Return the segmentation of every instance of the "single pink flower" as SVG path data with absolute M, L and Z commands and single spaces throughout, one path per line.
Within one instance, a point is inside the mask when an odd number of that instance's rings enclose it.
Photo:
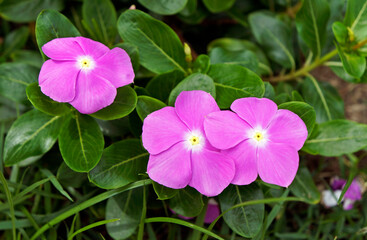
M 343 199 L 343 209 L 346 210 L 351 210 L 353 207 L 355 202 L 362 199 L 362 187 L 360 183 L 355 179 L 354 179 L 348 189 L 345 193 Z M 335 198 L 339 198 L 343 189 L 347 182 L 345 179 L 343 179 L 336 178 L 332 180 L 332 185 L 331 183 L 332 188 L 334 191 Z M 337 205 L 337 201 L 335 199 L 335 203 L 334 205 L 329 203 L 330 202 L 334 203 L 334 202 L 326 198 L 330 195 L 331 190 L 327 190 L 323 192 L 323 201 L 330 204 L 325 205 L 329 207 Z
M 206 138 L 203 127 L 204 118 L 211 112 L 215 112 L 220 110 L 214 99 L 210 94 L 203 91 L 191 91 L 187 92 L 183 92 L 176 98 L 175 107 L 166 107 L 152 113 L 145 118 L 143 125 L 142 141 L 145 148 L 150 154 L 147 171 L 151 179 L 165 186 L 176 189 L 183 188 L 188 185 L 196 189 L 201 193 L 207 196 L 215 196 L 222 192 L 229 184 L 232 180 L 235 172 L 233 160 L 226 155 L 210 145 Z
M 115 89 L 129 84 L 133 82 L 134 74 L 130 59 L 126 52 L 120 48 L 115 48 L 111 50 L 103 44 L 84 37 L 71 37 L 67 38 L 60 38 L 54 39 L 42 46 L 42 50 L 50 59 L 45 62 L 42 67 L 39 76 L 39 84 L 43 93 L 52 99 L 59 102 L 68 102 L 80 112 L 84 114 L 91 114 L 113 103 L 117 92 Z
M 299 157 L 298 152 L 302 147 L 308 135 L 306 126 L 299 116 L 290 111 L 281 109 L 277 110 L 277 105 L 271 100 L 264 98 L 260 99 L 252 97 L 235 100 L 230 107 L 235 113 L 228 111 L 215 112 L 208 115 L 204 122 L 204 129 L 209 142 L 215 147 L 223 150 L 223 152 L 231 156 L 235 161 L 236 172 L 232 183 L 239 185 L 247 185 L 256 180 L 258 174 L 263 181 L 268 183 L 286 187 L 290 185 L 296 174 L 299 163 Z

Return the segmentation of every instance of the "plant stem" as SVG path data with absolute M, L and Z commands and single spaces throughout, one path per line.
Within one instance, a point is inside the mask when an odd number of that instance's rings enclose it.
M 205 218 L 207 212 L 208 204 L 208 200 L 206 197 L 204 200 L 204 205 L 202 209 L 202 210 L 199 215 L 196 219 L 195 224 L 198 226 L 203 227 Z M 192 235 L 191 240 L 200 240 L 201 234 L 201 232 L 199 231 L 194 231 Z

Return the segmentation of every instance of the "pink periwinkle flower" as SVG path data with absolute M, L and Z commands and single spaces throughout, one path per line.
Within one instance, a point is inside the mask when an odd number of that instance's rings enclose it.
M 43 93 L 56 101 L 69 103 L 79 111 L 84 114 L 91 114 L 113 103 L 117 93 L 117 88 L 127 85 L 133 82 L 134 74 L 131 62 L 127 53 L 120 48 L 115 48 L 111 50 L 103 44 L 84 37 L 67 37 L 54 39 L 42 46 L 42 50 L 50 59 L 45 62 L 42 67 L 39 76 L 39 84 Z
M 307 129 L 304 123 L 299 116 L 288 110 L 278 109 L 276 104 L 270 99 L 249 97 L 235 100 L 231 106 L 231 111 L 227 111 L 215 112 L 208 115 L 204 122 L 204 128 L 209 142 L 215 147 L 223 150 L 223 152 L 232 157 L 235 162 L 236 172 L 232 184 L 245 185 L 255 181 L 258 174 L 264 182 L 285 187 L 289 186 L 295 177 L 299 164 L 299 157 L 298 152 L 302 147 L 308 135 Z
M 147 170 L 149 177 L 153 180 L 165 186 L 176 189 L 183 188 L 188 185 L 196 189 L 201 193 L 207 196 L 215 196 L 222 192 L 229 184 L 232 181 L 235 171 L 233 159 L 212 146 L 207 140 L 203 127 L 204 118 L 210 113 L 215 112 L 220 110 L 214 99 L 210 94 L 203 91 L 184 91 L 176 98 L 175 107 L 165 107 L 148 115 L 145 119 L 143 125 L 142 141 L 145 148 L 150 154 Z

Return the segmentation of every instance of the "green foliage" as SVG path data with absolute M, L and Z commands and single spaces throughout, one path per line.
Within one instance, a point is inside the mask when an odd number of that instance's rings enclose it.
M 220 1 L 222 0 L 203 0 L 203 1 L 205 5 L 208 9 L 210 11 L 214 13 L 222 12 L 223 11 L 227 10 L 232 7 L 236 0 Z
M 186 187 L 186 188 L 178 190 L 176 194 L 171 198 L 169 200 L 169 208 L 177 214 L 187 217 L 194 217 L 200 214 L 201 211 L 204 205 L 202 198 L 202 195 L 194 189 L 190 187 Z
M 177 13 L 184 9 L 188 1 L 188 0 L 177 1 L 173 0 L 138 0 L 138 2 L 148 9 L 156 13 L 163 15 L 172 15 Z
M 166 106 L 166 104 L 165 104 L 159 100 L 148 96 L 139 96 L 138 99 L 136 111 L 142 121 L 144 120 L 146 116 L 153 112 L 162 108 Z
M 300 168 L 298 171 L 296 176 L 293 182 L 289 187 L 290 191 L 296 196 L 302 198 L 307 202 L 311 204 L 317 204 L 320 200 L 321 196 L 320 193 L 315 184 L 310 173 L 307 168 Z

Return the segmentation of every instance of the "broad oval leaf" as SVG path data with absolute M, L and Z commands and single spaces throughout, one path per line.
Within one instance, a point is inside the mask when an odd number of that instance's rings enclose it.
M 252 31 L 258 43 L 264 47 L 264 50 L 270 59 L 277 63 L 286 68 L 295 68 L 295 62 L 293 56 L 293 47 L 291 39 L 291 31 L 290 27 L 269 13 L 265 12 L 256 12 L 249 15 L 249 22 Z
M 40 55 L 39 51 L 31 50 L 26 50 L 22 49 L 24 50 L 17 50 L 11 53 L 10 58 L 11 58 L 13 62 L 24 63 L 35 67 L 39 69 L 40 69 L 43 63 L 43 59 L 41 53 Z
M 12 100 L 18 103 L 27 103 L 26 89 L 29 84 L 34 82 L 38 80 L 39 69 L 24 63 L 4 63 L 0 65 L 0 95 Z
M 344 104 L 342 99 L 339 95 L 337 91 L 329 84 L 325 82 L 321 83 L 317 81 L 312 77 L 307 77 L 301 85 L 301 92 L 304 100 L 314 108 L 316 113 L 316 122 L 320 123 L 334 119 L 339 119 L 344 118 Z
M 349 74 L 354 77 L 358 79 L 360 79 L 364 73 L 366 69 L 366 57 L 364 56 L 360 56 L 359 53 L 355 52 L 349 52 L 351 53 L 345 52 L 337 43 L 336 45 L 339 56 L 343 64 L 344 70 Z
M 80 36 L 80 33 L 70 21 L 69 19 L 62 14 L 56 11 L 52 10 L 43 10 L 37 18 L 35 31 L 37 43 L 41 53 L 46 60 L 46 58 L 41 49 L 44 44 L 56 38 L 73 37 Z
M 155 193 L 156 193 L 159 200 L 165 200 L 169 199 L 173 197 L 177 194 L 179 190 L 177 189 L 172 189 L 164 186 L 156 182 L 153 182 L 153 186 Z
M 74 116 L 69 118 L 66 122 L 60 133 L 59 140 L 59 146 L 61 154 L 66 164 L 73 170 L 77 172 L 87 172 L 94 168 L 100 160 L 103 151 L 104 143 L 103 135 L 96 121 L 91 117 L 87 115 L 83 115 L 76 112 Z
M 205 5 L 209 10 L 210 12 L 215 13 L 216 13 L 228 10 L 229 9 L 232 7 L 236 0 L 224 0 L 226 1 L 220 0 L 203 0 L 203 1 Z
M 149 154 L 142 146 L 140 141 L 136 139 L 127 139 L 115 143 L 104 149 L 102 157 L 96 167 L 89 172 L 89 179 L 100 188 L 111 189 L 121 187 L 131 182 L 139 180 L 138 174 L 146 172 L 147 162 Z
M 260 77 L 253 72 L 243 67 L 238 65 L 228 64 L 215 64 L 211 66 L 208 75 L 213 79 L 216 89 L 216 99 L 219 106 L 221 109 L 229 108 L 233 101 L 239 98 L 248 97 L 257 97 L 261 98 L 264 94 L 265 90 L 264 84 Z
M 63 123 L 63 118 L 59 116 L 51 116 L 34 109 L 24 114 L 16 120 L 10 129 L 5 139 L 4 150 L 4 161 L 6 165 L 13 165 L 29 158 L 41 156 L 50 150 L 56 141 Z
M 181 1 L 173 0 L 138 0 L 138 2 L 148 9 L 156 13 L 163 15 L 172 15 L 177 13 L 184 9 L 188 1 L 189 0 L 179 0 Z
M 311 204 L 317 204 L 320 200 L 320 193 L 315 184 L 310 173 L 307 168 L 303 167 L 305 168 L 300 168 L 297 173 L 295 178 L 292 183 L 289 187 L 290 191 L 296 196 L 302 198 L 306 201 Z
M 104 120 L 112 120 L 124 117 L 128 115 L 135 109 L 137 101 L 137 96 L 135 91 L 129 86 L 125 86 L 117 89 L 117 93 L 116 97 L 114 101 L 111 105 L 96 112 L 92 114 L 91 115 L 91 116 Z
M 291 111 L 298 115 L 304 122 L 307 128 L 308 134 L 309 137 L 314 127 L 316 120 L 316 113 L 314 109 L 309 104 L 302 102 L 293 101 L 291 102 L 283 103 L 278 106 L 279 109 L 286 109 Z
M 166 104 L 165 104 L 159 100 L 148 96 L 140 96 L 139 95 L 136 109 L 137 113 L 142 121 L 151 113 L 162 108 L 166 106 Z
M 124 41 L 137 46 L 139 50 L 140 61 L 142 65 L 151 71 L 157 73 L 162 73 L 171 71 L 175 69 L 185 72 L 186 67 L 185 56 L 182 44 L 174 31 L 164 23 L 153 18 L 149 15 L 139 10 L 127 10 L 121 14 L 118 20 L 118 30 L 120 35 Z
M 27 96 L 29 100 L 35 108 L 47 114 L 55 116 L 62 115 L 70 111 L 70 108 L 64 103 L 62 103 L 54 101 L 50 98 L 42 93 L 37 81 L 34 83 L 30 84 L 26 89 Z
M 195 73 L 182 80 L 171 92 L 169 98 L 169 105 L 173 106 L 175 101 L 177 97 L 182 91 L 201 90 L 205 91 L 209 93 L 215 98 L 216 94 L 216 91 L 213 79 L 211 78 L 207 75 L 199 73 Z
M 25 26 L 23 26 L 13 31 L 6 35 L 6 37 L 5 37 L 2 49 L 3 49 L 2 56 L 2 57 L 6 57 L 15 50 L 18 49 L 22 48 L 26 43 L 28 39 L 29 32 L 29 28 Z
M 83 20 L 82 21 L 83 25 L 94 40 L 101 42 L 109 46 L 111 46 L 115 40 L 117 32 L 116 25 L 117 18 L 116 13 L 114 6 L 110 0 L 88 0 L 83 2 L 82 8 L 82 12 Z
M 321 53 L 324 42 L 325 44 L 326 30 L 327 25 L 330 15 L 330 10 L 329 3 L 325 0 L 303 0 L 302 8 L 297 12 L 296 19 L 296 24 L 297 30 L 303 40 L 311 50 L 315 57 L 320 57 Z
M 119 221 L 108 223 L 106 224 L 106 228 L 109 235 L 114 239 L 125 239 L 131 236 L 136 230 L 139 224 L 142 213 L 143 205 L 143 188 L 137 188 L 120 194 L 112 197 L 107 200 L 106 209 L 106 219 L 120 219 Z
M 354 122 L 346 120 L 333 120 L 331 121 L 325 122 L 319 125 L 317 131 L 311 135 L 311 139 L 307 140 L 302 150 L 303 150 L 311 154 L 318 154 L 324 156 L 339 156 L 344 154 L 353 153 L 367 146 L 367 125 Z
M 210 67 L 210 60 L 209 56 L 205 55 L 206 54 L 202 54 L 198 56 L 193 64 L 192 69 L 195 74 L 197 72 L 201 73 L 206 74 L 208 71 Z
M 201 211 L 204 205 L 202 198 L 202 196 L 199 192 L 194 189 L 190 187 L 185 187 L 187 188 L 177 190 L 177 192 L 174 197 L 169 200 L 169 206 L 171 210 L 180 215 L 187 217 L 194 217 L 198 215 Z
M 232 230 L 243 237 L 250 238 L 254 237 L 261 229 L 263 223 L 264 215 L 264 204 L 255 204 L 257 205 L 242 206 L 229 211 L 223 217 L 225 221 Z M 224 190 L 219 196 L 219 201 L 222 213 L 233 206 L 247 201 L 263 199 L 263 194 L 260 188 L 257 183 L 252 183 L 252 184 L 243 186 L 231 185 Z

